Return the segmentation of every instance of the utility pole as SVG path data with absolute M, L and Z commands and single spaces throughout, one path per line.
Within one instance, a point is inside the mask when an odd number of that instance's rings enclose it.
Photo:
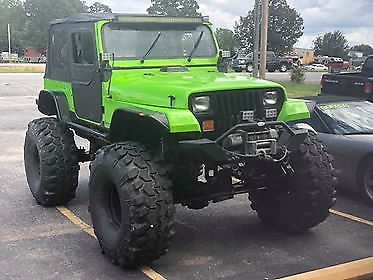
M 8 29 L 8 61 L 10 64 L 11 60 L 11 35 L 10 24 L 7 25 Z
M 258 55 L 259 53 L 260 35 L 260 23 L 261 13 L 260 0 L 255 0 L 254 14 L 255 28 L 255 34 L 253 54 L 253 77 L 258 77 L 258 73 L 259 67 L 258 69 L 259 63 L 259 59 Z
M 260 68 L 260 77 L 261 79 L 265 79 L 267 56 L 267 49 L 268 33 L 268 29 L 269 9 L 269 0 L 262 0 L 262 16 L 261 37 L 261 44 L 260 49 L 261 47 Z

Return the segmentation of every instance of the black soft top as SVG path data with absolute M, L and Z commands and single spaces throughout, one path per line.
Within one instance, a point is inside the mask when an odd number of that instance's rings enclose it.
M 97 22 L 101 20 L 110 20 L 114 19 L 117 14 L 101 14 L 99 13 L 95 14 L 83 13 L 79 13 L 74 15 L 60 19 L 53 20 L 50 24 L 51 25 L 66 23 L 72 23 L 91 22 Z
M 125 13 L 97 13 L 93 14 L 87 13 L 78 13 L 76 14 L 65 18 L 53 20 L 50 24 L 51 25 L 61 24 L 68 23 L 78 23 L 97 22 L 103 20 L 115 20 L 117 16 L 118 17 L 122 16 L 129 17 L 134 17 L 155 18 L 161 18 L 166 16 L 156 15 L 143 14 Z M 188 18 L 203 19 L 206 17 L 171 17 L 174 18 Z

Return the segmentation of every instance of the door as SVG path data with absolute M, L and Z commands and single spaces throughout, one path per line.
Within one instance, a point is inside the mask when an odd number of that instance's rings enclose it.
M 100 123 L 102 119 L 102 92 L 100 74 L 98 70 L 97 51 L 93 25 L 90 22 L 85 24 L 80 24 L 78 28 L 73 28 L 70 34 L 72 50 L 71 79 L 73 96 L 76 114 L 80 118 L 98 123 Z

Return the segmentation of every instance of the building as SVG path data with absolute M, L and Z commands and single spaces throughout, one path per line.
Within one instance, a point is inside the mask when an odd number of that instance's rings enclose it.
M 41 51 L 31 48 L 26 48 L 24 51 L 23 61 L 29 63 L 42 63 L 46 62 L 46 51 L 45 49 Z
M 292 55 L 298 56 L 304 65 L 308 64 L 313 62 L 315 58 L 315 51 L 312 49 L 298 48 L 294 48 L 292 52 Z

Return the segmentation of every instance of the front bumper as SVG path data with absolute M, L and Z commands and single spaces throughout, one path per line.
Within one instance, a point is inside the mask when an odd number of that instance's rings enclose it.
M 206 138 L 195 140 L 187 140 L 179 141 L 180 147 L 194 157 L 209 159 L 218 162 L 228 162 L 233 158 L 254 158 L 263 157 L 276 159 L 279 152 L 285 148 L 290 152 L 298 150 L 301 144 L 305 139 L 308 134 L 307 130 L 303 129 L 291 129 L 286 123 L 277 121 L 271 122 L 263 122 L 238 124 L 228 130 L 214 141 Z

